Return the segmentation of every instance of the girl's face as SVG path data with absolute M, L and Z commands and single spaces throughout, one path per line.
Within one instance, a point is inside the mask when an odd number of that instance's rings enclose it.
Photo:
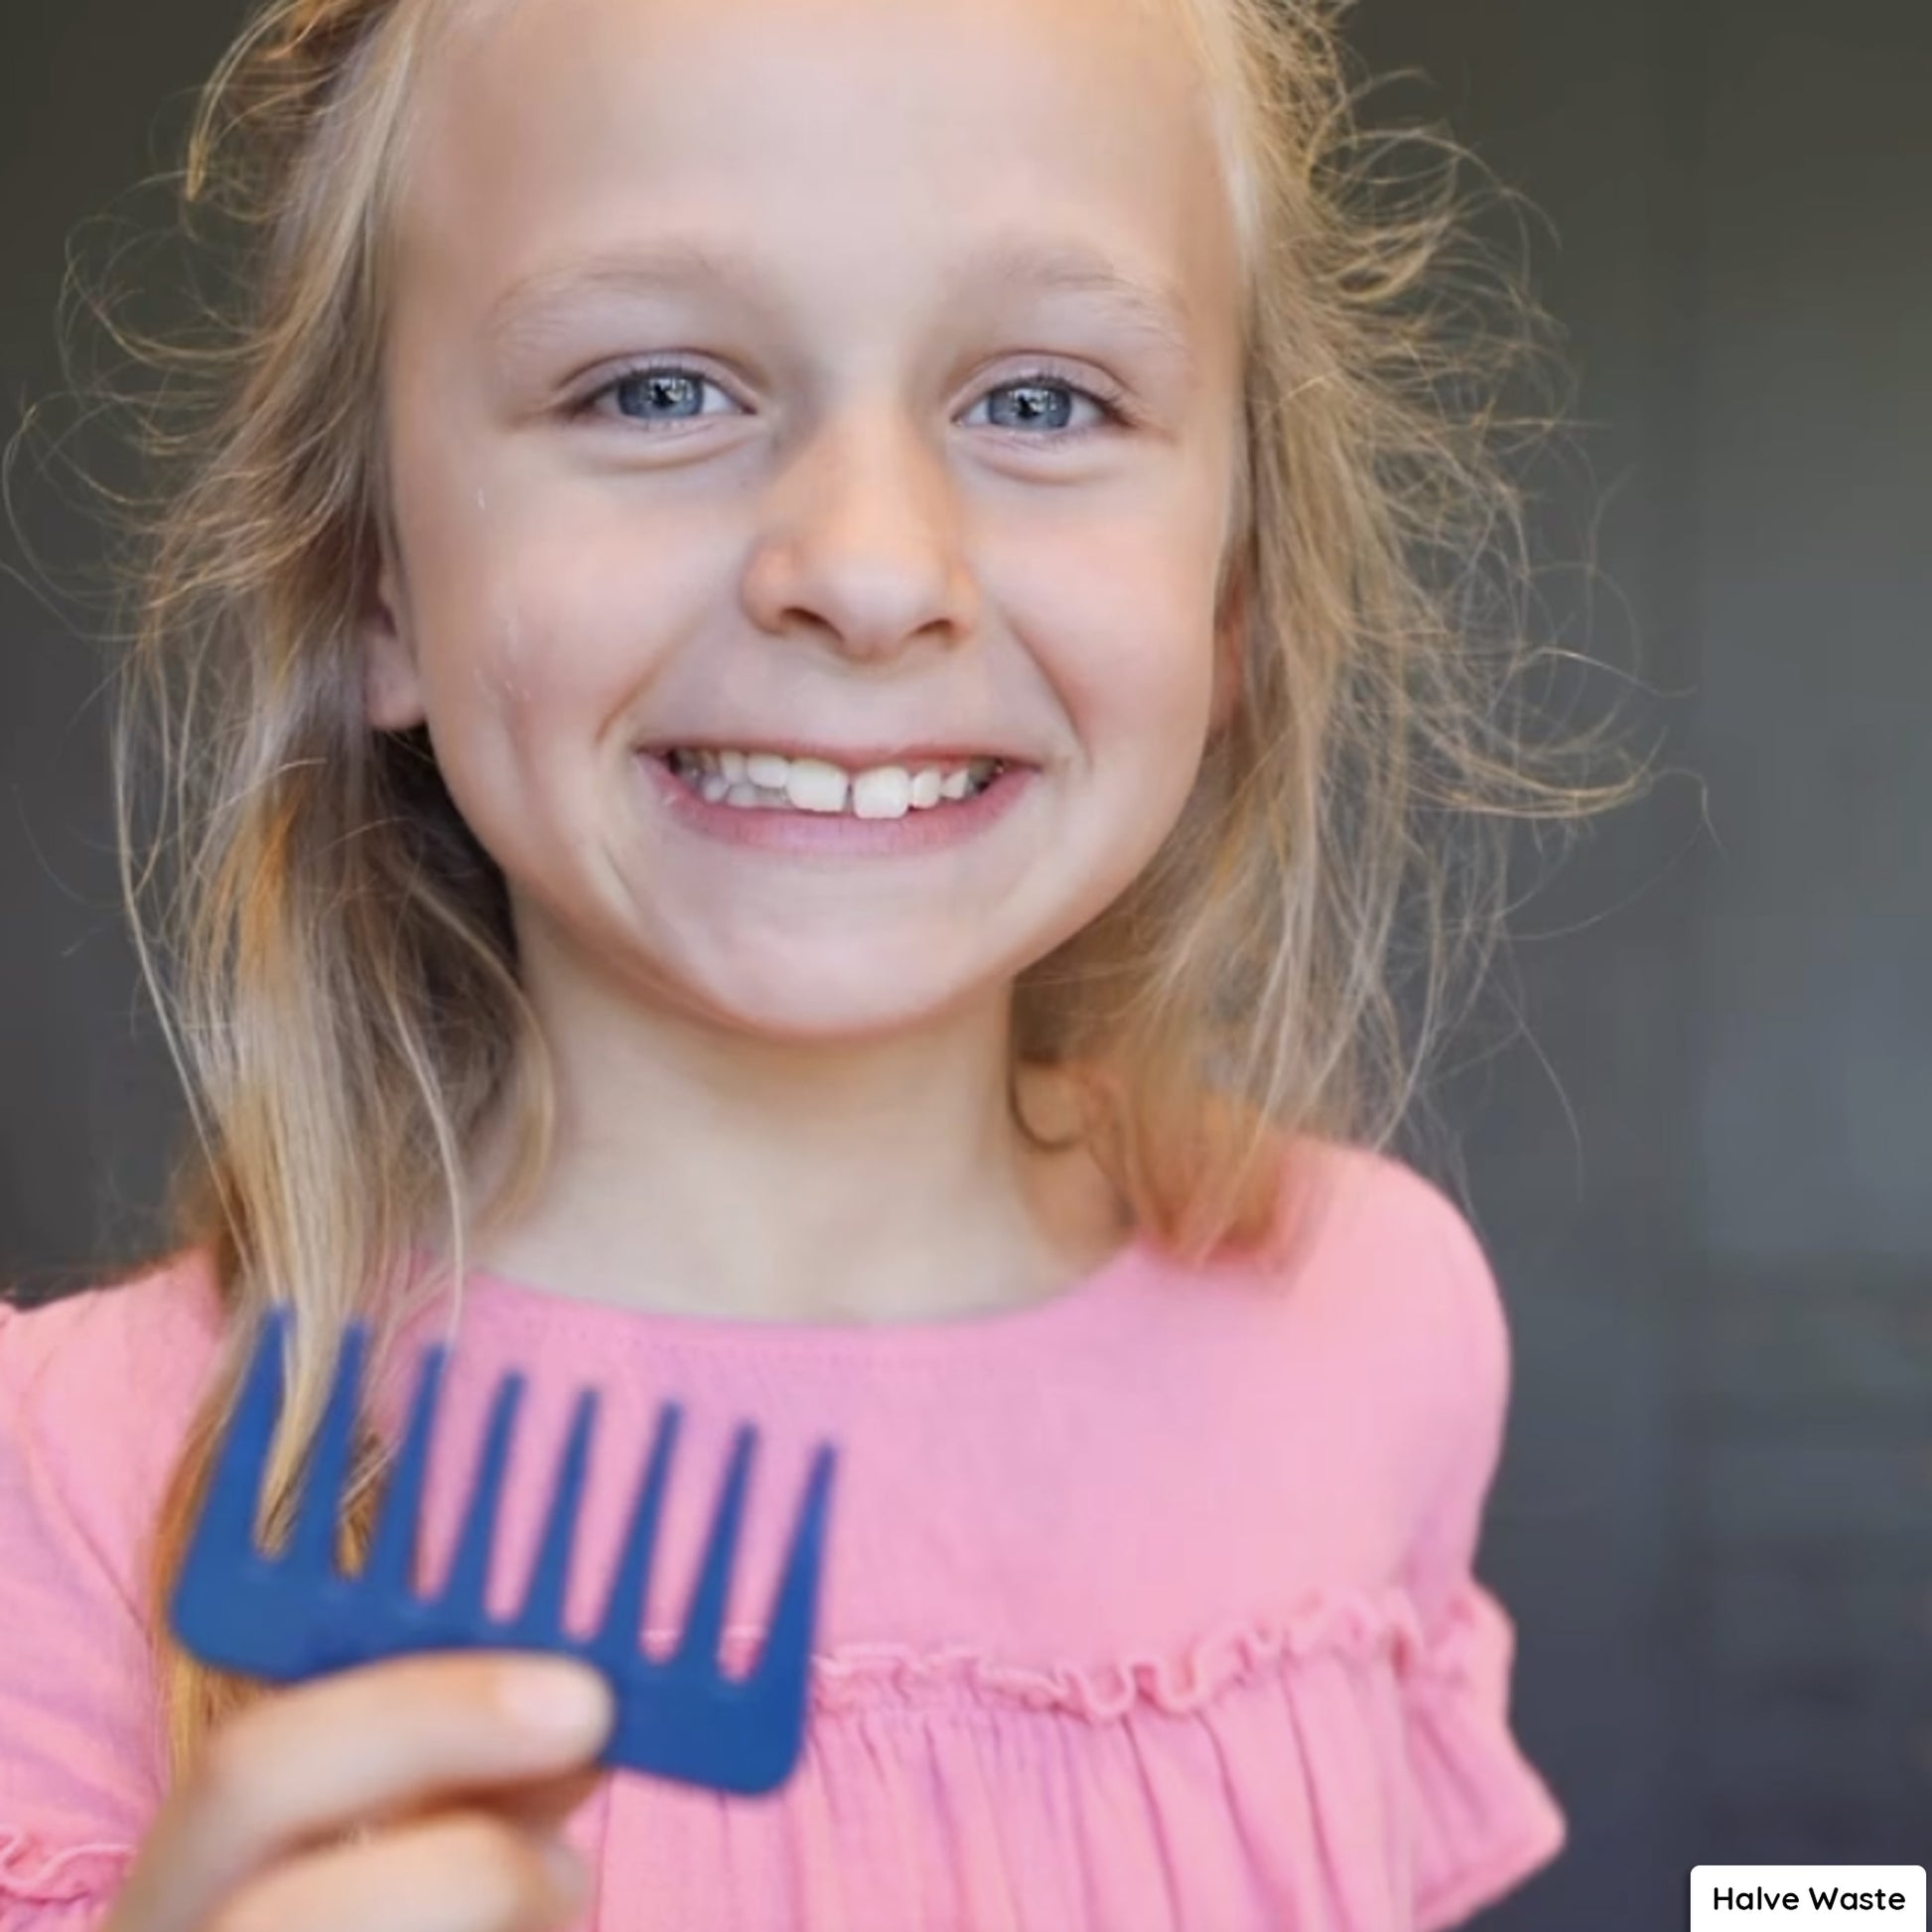
M 1097 915 L 1139 874 L 1176 819 L 1232 681 L 1233 621 L 1216 638 L 1213 600 L 1240 425 L 1233 228 L 1183 36 L 1161 11 L 1107 0 L 499 0 L 459 23 L 428 61 L 403 196 L 385 389 L 396 542 L 367 630 L 369 717 L 386 729 L 427 720 L 451 793 L 509 881 L 526 973 L 794 1038 L 880 1032 L 987 998 Z M 691 744 L 863 753 L 862 766 L 924 744 L 1001 754 L 1032 768 L 973 835 L 921 851 L 801 855 L 708 835 L 676 809 L 651 749 Z

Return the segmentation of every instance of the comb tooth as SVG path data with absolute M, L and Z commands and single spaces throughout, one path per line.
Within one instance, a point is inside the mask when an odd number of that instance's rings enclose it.
M 573 1426 L 555 1485 L 541 1548 L 535 1561 L 525 1600 L 508 1635 L 518 1642 L 546 1643 L 561 1635 L 569 1561 L 579 1517 L 598 1401 L 596 1390 L 586 1388 L 580 1394 Z
M 373 1593 L 395 1601 L 413 1593 L 410 1570 L 436 1415 L 448 1353 L 448 1344 L 434 1343 L 424 1351 L 404 1446 L 387 1486 L 377 1531 L 359 1581 Z
M 499 1387 L 492 1406 L 481 1471 L 461 1532 L 459 1544 L 445 1587 L 437 1600 L 442 1611 L 482 1619 L 489 1561 L 505 1472 L 510 1436 L 524 1385 L 523 1374 L 511 1370 Z
M 297 1517 L 282 1557 L 301 1576 L 324 1577 L 334 1571 L 337 1528 L 350 1455 L 353 1427 L 367 1338 L 366 1323 L 356 1321 L 346 1324 L 341 1340 L 330 1393 L 303 1489 Z
M 224 1434 L 197 1533 L 197 1548 L 219 1551 L 230 1561 L 255 1551 L 255 1521 L 264 1469 L 283 1397 L 283 1349 L 292 1317 L 286 1304 L 276 1303 L 265 1311 L 233 1416 Z
M 615 1672 L 633 1668 L 661 1509 L 682 1412 L 676 1404 L 661 1406 L 650 1458 L 632 1513 L 605 1614 L 592 1642 L 595 1653 Z
M 716 1661 L 752 1456 L 757 1439 L 755 1430 L 747 1424 L 736 1433 L 732 1457 L 714 1519 L 703 1562 L 674 1661 L 679 1666 L 712 1665 Z
M 816 1451 L 773 1605 L 756 1673 L 761 1677 L 768 1671 L 803 1673 L 808 1661 L 835 1456 L 827 1445 Z

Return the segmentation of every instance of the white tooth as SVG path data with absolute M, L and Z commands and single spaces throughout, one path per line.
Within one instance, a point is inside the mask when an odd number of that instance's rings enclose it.
M 746 754 L 736 749 L 727 749 L 717 755 L 721 768 L 727 778 L 736 781 L 748 777 Z
M 727 781 L 726 801 L 735 806 L 752 806 L 757 804 L 759 796 L 757 786 L 743 781 Z
M 752 753 L 746 757 L 743 775 L 754 783 L 772 789 L 784 789 L 786 782 L 786 776 L 792 761 L 780 755 L 764 753 Z
M 965 798 L 971 782 L 971 774 L 962 767 L 947 774 L 942 778 L 939 788 L 940 795 L 949 800 L 956 801 Z
M 701 795 L 709 802 L 716 803 L 725 797 L 730 788 L 730 781 L 719 772 L 705 772 L 700 779 Z
M 858 817 L 877 819 L 901 817 L 909 810 L 912 781 L 901 767 L 880 767 L 861 773 L 853 783 L 853 808 Z
M 788 767 L 780 783 L 792 806 L 800 810 L 825 813 L 839 813 L 845 808 L 848 782 L 846 775 L 838 766 L 816 759 L 800 759 L 795 760 L 777 760 Z M 755 773 L 759 759 L 755 755 L 750 763 Z
M 914 774 L 910 781 L 910 802 L 913 807 L 924 809 L 935 805 L 941 796 L 942 774 L 936 767 L 925 767 Z

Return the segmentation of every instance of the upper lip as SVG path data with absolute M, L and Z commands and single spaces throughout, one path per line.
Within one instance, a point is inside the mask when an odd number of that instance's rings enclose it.
M 706 735 L 687 738 L 666 738 L 640 747 L 646 753 L 660 756 L 672 750 L 697 751 L 734 749 L 774 754 L 791 759 L 816 759 L 853 772 L 894 765 L 909 769 L 990 759 L 1014 765 L 1030 762 L 1015 753 L 984 742 L 924 742 L 839 747 L 815 744 L 780 736 L 728 737 Z

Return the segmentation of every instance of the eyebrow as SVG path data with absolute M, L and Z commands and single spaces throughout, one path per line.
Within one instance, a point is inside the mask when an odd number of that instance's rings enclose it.
M 1138 278 L 1085 240 L 1025 233 L 1000 235 L 961 264 L 954 273 L 959 290 L 985 285 L 1005 293 L 1033 289 L 1087 298 L 1103 304 L 1143 343 L 1191 371 L 1195 354 L 1188 327 L 1191 309 L 1177 283 L 1165 277 Z M 754 263 L 697 237 L 671 236 L 649 245 L 591 255 L 519 278 L 490 307 L 485 327 L 491 338 L 507 344 L 540 335 L 550 315 L 585 294 L 648 294 L 691 284 L 710 284 L 769 307 L 769 288 Z

